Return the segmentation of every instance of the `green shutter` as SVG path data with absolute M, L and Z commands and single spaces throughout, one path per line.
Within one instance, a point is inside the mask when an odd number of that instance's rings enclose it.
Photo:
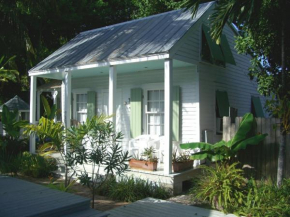
M 209 46 L 212 58 L 216 60 L 223 61 L 224 63 L 225 59 L 220 46 L 216 44 L 214 40 L 211 37 L 209 32 L 210 30 L 210 28 L 204 25 L 201 27 L 203 28 L 203 32 L 205 35 L 207 42 Z
M 172 124 L 173 130 L 172 128 L 173 136 L 173 141 L 178 141 L 181 139 L 179 138 L 180 132 L 180 87 L 178 86 L 174 86 L 173 89 L 173 94 L 172 98 L 173 104 L 172 111 L 173 109 L 172 120 Z
M 228 95 L 226 91 L 216 91 L 216 99 L 219 113 L 219 117 L 223 118 L 221 117 L 225 116 L 229 116 L 229 106 L 230 106 L 229 104 Z
M 131 138 L 134 138 L 142 134 L 142 89 L 140 88 L 133 88 L 135 89 L 131 89 L 130 104 L 130 130 Z
M 253 96 L 251 97 L 255 113 L 255 115 L 254 113 L 255 117 L 265 117 L 264 114 L 261 102 L 259 97 L 255 97 Z
M 94 115 L 95 117 L 96 105 L 96 92 L 92 91 L 88 91 L 90 92 L 87 92 L 87 118 L 91 119 Z
M 230 48 L 229 44 L 225 35 L 223 34 L 221 37 L 221 47 L 224 55 L 225 61 L 226 62 L 231 64 L 236 65 L 235 61 Z

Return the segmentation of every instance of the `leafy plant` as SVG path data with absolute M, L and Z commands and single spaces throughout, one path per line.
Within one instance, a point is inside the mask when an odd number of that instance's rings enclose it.
M 46 98 L 42 95 L 41 94 L 41 99 L 45 113 L 44 114 L 49 120 L 53 120 L 57 113 L 57 109 L 56 105 L 53 105 L 51 108 Z
M 31 176 L 37 178 L 42 177 L 46 177 L 51 174 L 51 173 L 57 169 L 56 162 L 56 160 L 52 158 L 46 158 L 42 156 L 36 154 L 32 154 L 28 152 L 24 152 L 20 158 L 20 172 L 24 174 L 24 175 Z
M 88 187 L 91 191 L 92 195 L 92 207 L 94 207 L 94 198 L 97 191 L 109 177 L 116 175 L 120 175 L 128 168 L 127 161 L 129 160 L 128 156 L 128 152 L 123 152 L 119 142 L 122 137 L 122 133 L 115 133 L 112 123 L 107 121 L 107 116 L 102 116 L 98 117 L 94 116 L 91 120 L 87 119 L 86 123 L 70 128 L 66 133 L 66 141 L 74 151 L 67 152 L 68 166 L 73 169 L 81 184 Z M 103 165 L 105 174 L 101 176 L 100 169 Z M 84 165 L 89 165 L 90 169 L 88 170 Z M 81 171 L 77 168 L 80 166 L 83 167 Z
M 5 56 L 2 56 L 0 59 L 0 81 L 2 82 L 6 82 L 11 81 L 16 82 L 17 79 L 19 75 L 19 72 L 17 70 L 13 69 L 7 69 L 7 66 L 13 64 L 15 69 L 15 64 L 14 59 L 15 61 L 16 56 L 13 56 L 8 59 L 9 60 L 4 60 L 5 58 Z
M 254 180 L 250 180 L 248 184 L 247 194 L 245 196 L 244 202 L 242 206 L 238 207 L 236 213 L 240 215 L 247 216 L 247 217 L 254 216 L 261 217 L 266 216 L 270 217 L 283 216 L 290 216 L 290 198 L 289 194 L 290 186 L 290 179 L 284 181 L 280 188 L 270 182 L 262 182 L 258 183 Z
M 22 128 L 28 124 L 28 121 L 24 120 L 18 120 L 19 116 L 19 114 L 18 110 L 10 111 L 6 105 L 3 105 L 2 110 L 2 118 L 3 128 L 8 136 L 16 140 L 18 140 L 21 134 L 20 131 L 21 127 Z
M 243 176 L 243 171 L 237 168 L 238 163 L 234 163 L 230 165 L 224 162 L 220 163 L 221 164 L 216 163 L 215 166 L 200 166 L 205 172 L 199 177 L 194 186 L 190 191 L 197 199 L 204 201 L 208 201 L 212 207 L 218 210 L 222 210 L 225 212 L 233 212 L 237 207 L 241 206 L 245 197 L 244 195 L 246 184 L 246 180 Z
M 73 186 L 76 182 L 76 180 L 71 181 L 69 184 L 70 185 L 65 186 L 65 183 L 63 182 L 57 183 L 53 182 L 56 181 L 52 179 L 50 183 L 46 186 L 48 187 L 52 189 L 53 189 L 65 192 L 71 192 L 72 185 Z
M 191 160 L 190 156 L 192 155 L 188 152 L 182 152 L 178 154 L 177 150 L 175 150 L 172 154 L 172 162 L 174 163 L 183 162 L 187 162 Z
M 124 176 L 126 177 L 121 177 L 117 182 L 115 178 L 108 179 L 104 184 L 99 190 L 99 193 L 103 195 L 108 196 L 113 199 L 116 200 L 124 201 L 128 202 L 132 202 L 148 197 L 152 197 L 162 199 L 166 199 L 170 197 L 170 191 L 164 187 L 154 183 L 140 179 L 135 179 L 132 177 L 128 177 Z
M 255 131 L 256 123 L 252 113 L 248 113 L 244 115 L 239 127 L 235 135 L 232 139 L 227 142 L 226 141 L 222 141 L 212 144 L 202 142 L 192 143 L 186 143 L 179 145 L 183 149 L 191 149 L 200 148 L 201 151 L 192 155 L 191 158 L 195 160 L 200 160 L 207 159 L 213 162 L 223 160 L 233 160 L 241 149 L 245 149 L 249 145 L 256 145 L 263 141 L 268 134 L 263 134 L 253 135 Z
M 145 157 L 145 159 L 142 158 L 141 161 L 142 159 L 144 160 L 152 162 L 158 162 L 158 158 L 153 155 L 157 152 L 156 151 L 155 148 L 151 146 L 152 147 L 147 148 L 146 147 L 141 155 L 143 157 Z

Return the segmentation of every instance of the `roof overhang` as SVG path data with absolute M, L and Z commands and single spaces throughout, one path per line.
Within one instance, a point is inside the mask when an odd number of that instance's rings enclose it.
M 129 59 L 106 61 L 87 65 L 67 67 L 50 69 L 51 70 L 36 71 L 32 71 L 34 70 L 29 71 L 29 76 L 34 76 L 47 78 L 60 80 L 63 79 L 65 72 L 70 72 L 73 78 L 78 78 L 105 75 L 109 73 L 109 66 L 117 66 L 117 74 L 128 73 L 132 73 L 140 71 L 154 70 L 163 69 L 164 67 L 164 59 L 170 58 L 170 54 L 164 53 L 163 54 L 153 55 L 141 57 L 137 57 Z M 173 67 L 185 67 L 192 66 L 193 64 L 180 61 L 176 60 L 173 60 Z
M 55 68 L 46 70 L 31 70 L 28 72 L 30 77 L 31 76 L 35 76 L 53 78 L 57 79 L 57 77 L 59 77 L 59 79 L 63 78 L 64 74 L 64 72 L 73 71 L 96 68 L 105 68 L 111 66 L 115 66 L 119 65 L 136 63 L 152 61 L 158 60 L 162 60 L 166 59 L 170 57 L 168 53 L 163 53 L 161 54 L 157 54 L 140 57 L 129 58 L 127 59 L 109 60 L 90 64 L 78 66 L 68 66 L 59 68 Z M 55 76 L 50 76 L 53 74 L 58 74 L 58 76 L 53 75 Z

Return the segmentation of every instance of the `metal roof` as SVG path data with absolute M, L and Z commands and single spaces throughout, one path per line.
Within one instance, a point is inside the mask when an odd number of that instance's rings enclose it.
M 28 72 L 57 69 L 67 67 L 74 67 L 87 65 L 101 62 L 145 56 L 152 54 L 167 53 L 187 31 L 213 4 L 213 2 L 201 4 L 196 16 L 192 17 L 191 11 L 182 9 L 172 11 L 135 20 L 130 21 L 101 28 L 83 32 L 79 34 L 66 44 L 57 50 L 29 71 Z
M 9 110 L 28 111 L 29 111 L 30 108 L 29 105 L 18 96 L 16 94 L 16 96 L 5 103 L 3 104 L 7 106 Z M 3 105 L 0 106 L 0 111 L 2 111 Z

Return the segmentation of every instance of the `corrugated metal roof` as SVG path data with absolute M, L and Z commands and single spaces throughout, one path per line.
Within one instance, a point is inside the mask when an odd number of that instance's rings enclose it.
M 29 71 L 37 71 L 54 69 L 59 68 L 81 66 L 106 61 L 110 61 L 120 59 L 126 59 L 136 57 L 168 52 L 174 45 L 187 31 L 204 13 L 213 3 L 213 2 L 200 5 L 197 15 L 192 19 L 191 11 L 185 11 L 181 9 L 147 17 L 93 30 L 82 32 Z

